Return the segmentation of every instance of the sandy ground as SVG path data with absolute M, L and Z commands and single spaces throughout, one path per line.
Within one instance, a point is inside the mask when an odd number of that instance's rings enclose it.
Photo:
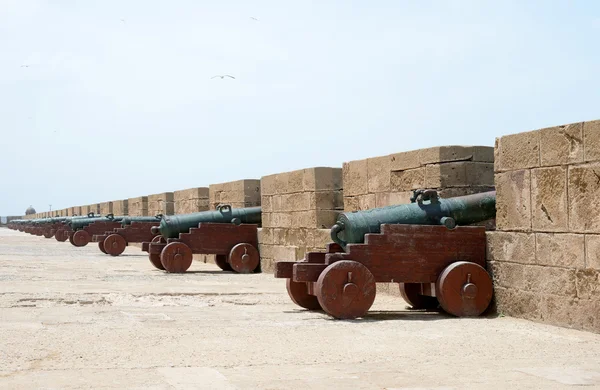
M 172 275 L 154 269 L 138 247 L 130 247 L 122 257 L 112 258 L 101 253 L 93 243 L 82 248 L 2 228 L 0 232 L 0 389 L 54 388 L 59 389 L 87 388 L 104 389 L 333 389 L 559 389 L 577 386 L 600 389 L 600 335 L 506 318 L 457 319 L 438 313 L 410 312 L 400 298 L 379 295 L 367 318 L 351 321 L 332 320 L 323 313 L 303 311 L 289 300 L 283 281 L 268 274 L 242 275 L 222 272 L 212 265 L 195 262 L 187 274 Z

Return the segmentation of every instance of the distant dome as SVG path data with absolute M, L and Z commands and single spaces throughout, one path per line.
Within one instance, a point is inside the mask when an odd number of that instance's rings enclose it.
M 27 215 L 36 214 L 36 210 L 31 206 L 26 210 L 25 215 Z

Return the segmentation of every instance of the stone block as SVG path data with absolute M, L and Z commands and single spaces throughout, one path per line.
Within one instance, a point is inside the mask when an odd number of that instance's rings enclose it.
M 538 167 L 540 166 L 540 131 L 531 131 L 516 134 L 508 135 L 496 139 L 495 154 L 495 171 L 500 172 Z
M 523 264 L 536 264 L 536 246 L 535 235 L 531 233 L 505 232 L 496 231 L 486 233 L 487 245 L 487 254 L 486 256 L 488 261 L 505 261 Z
M 532 223 L 531 218 L 531 170 L 520 170 L 496 174 L 496 189 L 497 193 L 496 204 L 496 221 L 498 230 L 516 230 L 527 231 L 531 230 Z
M 272 253 L 274 261 L 296 261 L 302 259 L 297 257 L 298 248 L 293 246 L 274 245 L 272 248 Z
M 375 196 L 375 205 L 377 208 L 389 206 L 390 204 L 390 200 L 389 202 L 390 197 L 390 193 L 376 193 Z
M 586 268 L 600 270 L 600 235 L 585 235 L 586 255 L 586 263 L 585 261 Z
M 575 269 L 570 269 L 542 266 L 521 264 L 495 261 L 490 263 L 495 285 L 502 287 L 545 294 L 550 294 L 568 296 L 574 297 L 576 294 Z
M 481 185 L 494 186 L 494 168 L 493 163 L 473 162 L 451 162 L 449 163 L 435 164 L 426 166 L 424 184 L 424 188 L 440 188 L 462 186 L 476 185 L 481 186 Z
M 583 125 L 584 153 L 584 160 L 589 162 L 590 161 L 596 161 L 600 160 L 600 119 L 595 121 L 585 122 Z
M 486 146 L 442 146 L 429 148 L 420 150 L 420 164 L 422 165 L 443 163 L 459 161 L 485 162 L 494 163 L 494 148 Z
M 402 171 L 417 168 L 421 166 L 421 150 L 415 150 L 393 154 L 389 156 L 390 161 L 390 171 Z
M 368 193 L 386 192 L 390 191 L 390 176 L 391 172 L 390 168 L 391 162 L 389 155 L 367 159 Z
M 104 202 L 100 203 L 100 213 L 103 215 L 110 214 L 108 213 L 113 213 L 113 202 Z
M 392 191 L 397 192 L 408 191 L 425 187 L 425 175 L 426 167 L 419 167 L 421 168 L 412 169 L 401 171 L 397 171 L 391 172 L 391 187 Z
M 287 184 L 287 188 L 286 193 L 296 193 L 303 192 L 304 188 L 304 175 L 306 170 L 298 170 L 292 171 L 286 173 L 288 177 Z
M 184 199 L 174 202 L 174 214 L 185 214 L 198 212 L 202 211 L 206 211 L 210 209 L 210 203 L 208 198 L 199 199 L 198 197 L 194 199 Z
M 584 236 L 580 234 L 536 233 L 536 258 L 537 264 L 542 265 L 571 268 L 585 268 L 585 247 Z
M 312 209 L 311 204 L 311 192 L 297 192 L 284 195 L 282 195 L 282 201 L 283 211 L 303 211 Z
M 343 191 L 337 190 L 331 190 L 333 191 L 328 191 L 310 192 L 310 209 L 323 210 L 343 210 L 344 206 Z
M 269 195 L 261 195 L 261 202 L 262 212 L 273 212 L 272 201 L 273 196 Z
M 363 195 L 358 197 L 358 200 L 359 210 L 366 210 L 371 209 L 376 207 L 376 195 L 374 194 L 366 194 L 368 195 Z
M 532 217 L 532 228 L 536 231 L 568 231 L 567 175 L 566 167 L 537 168 L 531 171 L 531 195 Z
M 343 182 L 344 196 L 354 196 L 366 194 L 368 193 L 368 183 L 367 164 L 367 160 L 358 160 L 343 163 L 342 174 L 343 172 Z
M 314 232 L 314 243 L 313 247 L 319 248 L 323 250 L 327 247 L 325 246 L 332 241 L 330 233 L 330 229 L 315 229 Z
M 600 202 L 597 200 L 600 199 L 600 163 L 593 163 L 582 165 L 569 167 L 568 182 L 569 229 L 573 232 L 600 233 Z
M 336 221 L 336 218 L 340 211 L 328 210 L 311 210 L 309 211 L 305 211 L 292 213 L 293 217 L 293 223 L 291 227 L 304 228 L 311 228 L 326 229 L 331 228 Z
M 128 204 L 128 200 L 126 199 L 124 200 L 113 201 L 113 213 L 116 215 L 129 215 Z
M 596 300 L 600 302 L 600 271 L 593 269 L 586 269 L 582 270 L 577 270 L 576 275 L 577 297 L 581 299 L 592 299 Z M 595 313 L 600 317 L 600 312 Z
M 275 228 L 273 218 L 273 213 L 268 213 L 263 211 L 261 214 L 261 227 L 264 228 Z
M 344 197 L 344 211 L 349 212 L 356 211 L 360 210 L 359 201 L 360 197 L 358 196 L 352 196 L 350 197 Z
M 288 246 L 304 246 L 308 245 L 312 246 L 312 242 L 307 244 L 307 229 L 303 228 L 290 228 L 288 229 L 283 229 L 283 245 Z
M 541 319 L 540 310 L 540 304 L 542 295 L 530 292 L 495 286 L 494 289 L 494 299 L 497 313 L 532 320 L 537 320 Z
M 148 196 L 141 196 L 143 197 L 131 198 L 128 199 L 129 211 L 130 216 L 148 216 Z
M 276 176 L 278 175 L 270 175 L 266 176 L 263 176 L 260 180 L 261 192 L 263 196 L 268 196 L 275 195 L 276 193 Z
M 583 161 L 583 154 L 584 150 L 583 143 L 583 123 L 575 123 L 564 126 L 560 126 L 542 129 L 540 131 L 540 160 L 541 166 L 551 166 L 578 163 Z
M 263 227 L 258 229 L 258 239 L 259 243 L 264 244 L 275 244 L 274 235 L 274 228 L 267 228 Z
M 389 205 L 404 204 L 412 203 L 410 201 L 410 199 L 413 193 L 410 191 L 402 191 L 400 192 L 394 191 L 389 193 Z
M 192 188 L 173 192 L 173 201 L 176 202 L 185 200 L 196 199 L 209 199 L 209 187 L 198 187 L 196 188 Z
M 284 211 L 284 203 L 283 199 L 284 195 L 273 195 L 271 198 L 271 207 L 273 212 L 280 212 Z
M 301 191 L 337 191 L 343 189 L 342 172 L 342 168 L 328 167 L 316 167 L 302 170 L 302 187 Z
M 470 186 L 466 187 L 457 187 L 443 188 L 438 190 L 438 195 L 443 198 L 450 198 L 468 195 L 483 192 L 494 191 L 496 187 L 490 186 Z
M 264 273 L 273 274 L 274 272 L 275 266 L 275 262 L 273 259 L 267 258 L 261 256 L 260 263 L 261 272 Z
M 156 194 L 148 195 L 148 202 L 155 202 L 159 201 L 168 202 L 173 202 L 174 200 L 174 193 L 172 192 L 163 192 L 165 193 L 160 193 Z
M 290 228 L 294 226 L 293 221 L 295 214 L 305 213 L 306 212 L 288 213 L 283 212 L 279 213 L 272 213 L 271 216 L 272 220 L 271 221 L 272 227 L 286 228 Z

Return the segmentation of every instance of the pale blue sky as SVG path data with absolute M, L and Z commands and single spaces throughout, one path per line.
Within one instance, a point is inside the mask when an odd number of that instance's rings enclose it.
M 600 119 L 600 1 L 284 1 L 52 1 L 0 0 L 0 215 L 21 215 L 30 203 L 39 211 L 56 209 L 175 190 L 317 166 L 341 166 L 342 162 L 438 145 L 493 145 L 496 136 L 578 121 Z M 217 74 L 232 74 L 236 79 L 210 79 Z

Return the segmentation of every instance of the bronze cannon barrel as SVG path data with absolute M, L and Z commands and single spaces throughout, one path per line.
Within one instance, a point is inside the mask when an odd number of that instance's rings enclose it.
M 342 213 L 338 215 L 337 222 L 331 229 L 331 239 L 343 247 L 350 243 L 363 243 L 365 234 L 372 233 L 380 233 L 381 224 L 444 225 L 451 229 L 458 225 L 467 225 L 495 218 L 496 191 L 492 191 L 463 196 L 444 199 L 440 198 L 434 190 L 418 190 L 414 192 L 410 204 L 395 205 L 361 211 Z
M 216 210 L 199 212 L 195 213 L 169 216 L 163 216 L 159 226 L 152 227 L 152 234 L 160 233 L 165 238 L 177 238 L 179 234 L 188 232 L 190 228 L 196 227 L 201 223 L 231 223 L 238 224 L 242 223 L 251 224 L 257 224 L 261 222 L 261 207 L 255 207 L 232 209 L 230 205 L 219 205 Z

